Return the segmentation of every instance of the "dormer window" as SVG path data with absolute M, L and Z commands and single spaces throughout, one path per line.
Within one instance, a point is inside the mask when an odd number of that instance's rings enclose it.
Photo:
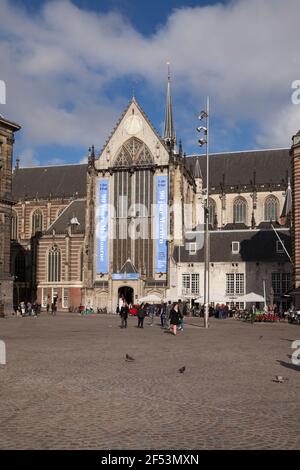
M 191 243 L 186 243 L 186 250 L 189 251 L 190 256 L 191 255 L 195 255 L 197 251 L 197 246 L 196 242 L 189 242 Z
M 239 254 L 240 250 L 240 242 L 238 241 L 233 241 L 232 244 L 232 254 Z

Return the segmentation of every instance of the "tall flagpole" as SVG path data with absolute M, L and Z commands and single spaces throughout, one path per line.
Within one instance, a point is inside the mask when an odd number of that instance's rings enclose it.
M 210 292 L 210 247 L 209 224 L 209 117 L 210 109 L 209 96 L 207 96 L 206 106 L 206 110 L 201 112 L 199 119 L 201 120 L 205 118 L 206 122 L 206 127 L 202 126 L 197 127 L 198 132 L 204 132 L 205 137 L 198 140 L 200 146 L 206 145 L 206 189 L 204 195 L 205 200 L 204 201 L 204 325 L 207 329 L 209 325 L 209 314 Z
M 209 217 L 209 111 L 209 96 L 207 96 L 206 111 L 206 190 L 205 213 L 205 279 L 206 283 L 205 288 L 205 304 L 204 325 L 206 329 L 209 325 L 209 317 L 210 283 L 210 256 Z

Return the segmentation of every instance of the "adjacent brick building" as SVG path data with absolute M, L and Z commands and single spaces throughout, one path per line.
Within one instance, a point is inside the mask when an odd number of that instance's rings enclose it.
M 11 248 L 10 250 L 11 218 L 13 201 L 12 192 L 12 161 L 13 155 L 14 133 L 20 129 L 19 125 L 4 118 L 0 114 L 0 316 L 11 310 L 13 291 L 13 279 L 11 273 Z

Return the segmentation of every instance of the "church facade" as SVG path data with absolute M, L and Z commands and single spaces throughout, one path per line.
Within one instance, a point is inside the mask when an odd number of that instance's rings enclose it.
M 12 270 L 15 276 L 14 303 L 35 297 L 44 309 L 55 299 L 59 308 L 65 310 L 82 305 L 115 311 L 120 295 L 134 303 L 151 293 L 165 300 L 183 299 L 192 302 L 203 297 L 204 279 L 203 221 L 206 174 L 205 157 L 197 155 L 185 156 L 181 144 L 177 145 L 173 121 L 170 82 L 168 78 L 164 136 L 160 136 L 135 98 L 131 100 L 99 154 L 91 146 L 87 164 L 32 168 L 19 168 L 18 162 L 13 174 L 14 205 L 12 219 Z M 212 302 L 223 302 L 244 307 L 243 295 L 252 291 L 265 296 L 270 303 L 286 303 L 285 294 L 292 285 L 292 275 L 289 218 L 286 202 L 290 194 L 290 159 L 289 148 L 210 155 L 211 168 L 209 208 L 211 253 L 210 266 L 211 279 L 210 298 Z

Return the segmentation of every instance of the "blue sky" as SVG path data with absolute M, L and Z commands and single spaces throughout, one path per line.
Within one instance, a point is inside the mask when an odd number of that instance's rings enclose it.
M 298 23 L 300 4 L 298 0 L 290 0 L 288 9 L 284 0 L 237 0 L 224 2 L 187 0 L 140 1 L 134 0 L 59 0 L 48 1 L 0 0 L 0 14 L 3 27 L 0 33 L 0 79 L 5 80 L 7 87 L 7 105 L 0 105 L 0 113 L 22 125 L 22 130 L 16 138 L 15 155 L 21 156 L 21 166 L 83 162 L 89 145 L 94 144 L 97 150 L 101 148 L 131 97 L 134 83 L 136 97 L 156 128 L 162 133 L 164 114 L 166 83 L 166 61 L 171 61 L 174 114 L 177 137 L 182 139 L 184 148 L 188 154 L 198 152 L 195 128 L 198 124 L 197 116 L 209 93 L 211 101 L 211 150 L 215 152 L 256 148 L 289 147 L 291 137 L 300 127 L 300 107 L 291 103 L 291 83 L 300 78 L 300 63 L 298 51 Z

